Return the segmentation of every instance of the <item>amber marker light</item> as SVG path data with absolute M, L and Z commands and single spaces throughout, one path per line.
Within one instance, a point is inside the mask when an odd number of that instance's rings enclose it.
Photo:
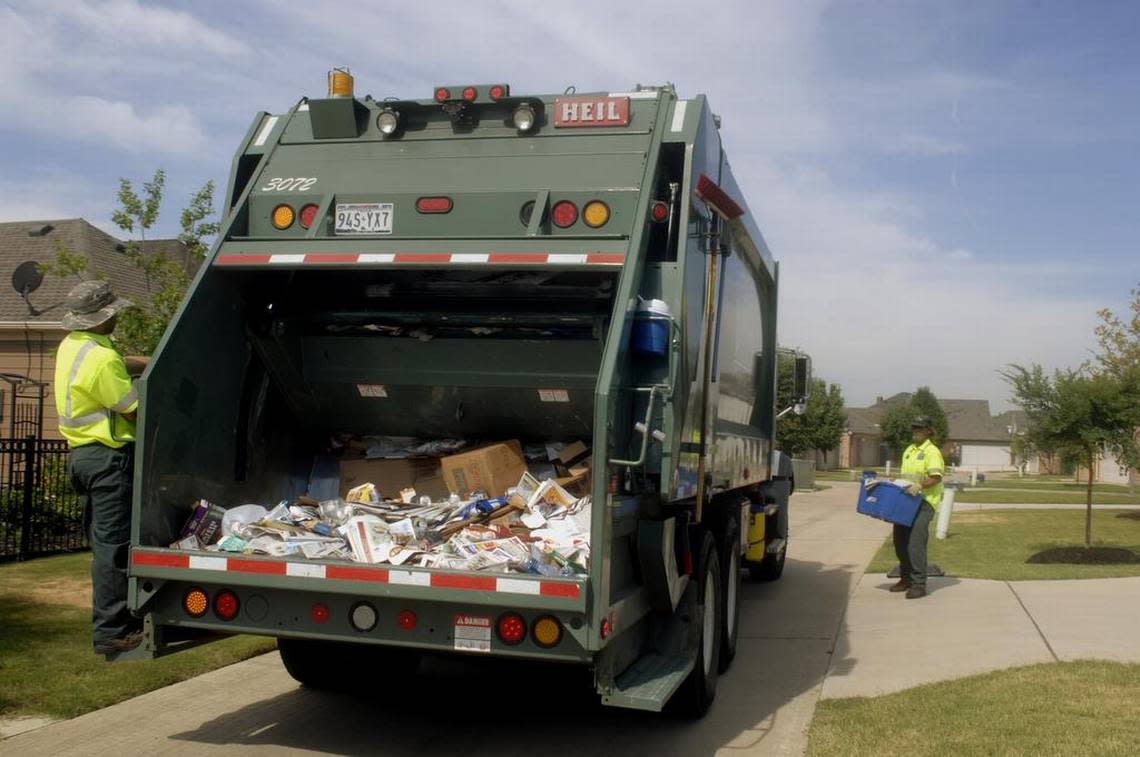
M 272 214 L 272 222 L 275 228 L 279 230 L 284 230 L 290 227 L 293 223 L 295 219 L 295 212 L 290 205 L 282 204 L 275 207 Z
M 531 631 L 533 641 L 539 646 L 543 648 L 551 648 L 557 645 L 561 641 L 563 633 L 562 626 L 558 620 L 552 616 L 547 615 L 537 618 L 534 622 Z
M 209 600 L 208 596 L 204 590 L 197 588 L 191 588 L 184 593 L 183 602 L 183 607 L 187 614 L 194 618 L 202 617 L 207 611 L 209 607 Z
M 592 228 L 597 228 L 605 224 L 610 219 L 610 211 L 607 205 L 601 201 L 596 200 L 587 203 L 582 212 L 582 218 L 586 225 Z

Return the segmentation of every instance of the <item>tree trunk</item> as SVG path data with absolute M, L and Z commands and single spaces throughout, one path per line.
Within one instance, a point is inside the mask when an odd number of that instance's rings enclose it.
M 1085 537 L 1085 544 L 1086 548 L 1091 548 L 1092 507 L 1093 497 L 1093 492 L 1094 470 L 1096 462 L 1096 451 L 1090 453 L 1089 458 L 1086 510 Z

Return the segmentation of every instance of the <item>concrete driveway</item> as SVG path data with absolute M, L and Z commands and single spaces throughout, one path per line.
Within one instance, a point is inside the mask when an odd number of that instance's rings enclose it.
M 378 696 L 368 700 L 301 689 L 284 671 L 276 655 L 266 655 L 70 720 L 10 738 L 0 744 L 0 752 L 23 755 L 94 755 L 250 753 L 422 755 L 461 752 L 475 756 L 524 753 L 606 755 L 803 754 L 807 730 L 829 665 L 848 598 L 890 527 L 854 514 L 855 485 L 840 484 L 822 492 L 795 495 L 791 512 L 792 539 L 784 577 L 774 584 L 745 584 L 740 644 L 733 668 L 721 679 L 717 699 L 709 716 L 695 723 L 597 706 L 587 676 L 576 670 L 481 664 L 477 661 L 431 660 L 413 681 L 377 679 Z

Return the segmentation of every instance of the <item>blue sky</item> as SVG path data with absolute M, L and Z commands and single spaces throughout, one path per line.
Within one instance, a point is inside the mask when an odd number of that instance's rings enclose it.
M 1010 407 L 998 370 L 1010 361 L 1072 366 L 1089 357 L 1098 307 L 1125 308 L 1130 289 L 1139 285 L 1140 193 L 1140 7 L 1133 3 L 985 2 L 717 2 L 693 17 L 690 2 L 432 2 L 240 2 L 142 3 L 133 0 L 0 2 L 0 95 L 9 106 L 0 124 L 0 221 L 83 216 L 107 229 L 118 176 L 143 181 L 160 165 L 168 172 L 168 199 L 160 232 L 174 233 L 179 209 L 194 188 L 211 179 L 224 186 L 233 150 L 258 110 L 281 112 L 303 95 L 320 96 L 329 66 L 350 65 L 362 93 L 427 98 L 435 83 L 509 81 L 517 93 L 624 89 L 639 83 L 674 82 L 683 97 L 705 92 L 722 118 L 725 144 L 748 202 L 782 266 L 781 341 L 812 353 L 818 376 L 840 383 L 853 406 L 927 383 L 939 396 L 989 399 L 995 411 Z

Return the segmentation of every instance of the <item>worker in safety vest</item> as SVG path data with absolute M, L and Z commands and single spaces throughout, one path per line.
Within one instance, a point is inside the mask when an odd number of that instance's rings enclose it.
M 927 549 L 930 524 L 942 498 L 944 465 L 941 451 L 931 440 L 933 429 L 928 418 L 919 416 L 912 421 L 912 443 L 903 453 L 900 472 L 902 477 L 912 482 L 906 493 L 923 498 L 913 526 L 894 525 L 893 538 L 896 555 L 900 563 L 900 580 L 889 589 L 893 592 L 905 591 L 907 600 L 926 596 L 927 562 Z
M 60 431 L 70 446 L 69 473 L 73 487 L 85 500 L 85 512 L 92 552 L 93 618 L 94 651 L 109 660 L 139 645 L 142 638 L 140 624 L 127 610 L 127 566 L 130 532 L 135 426 L 138 398 L 124 359 L 113 347 L 109 338 L 115 327 L 117 314 L 132 303 L 116 296 L 105 281 L 84 281 L 72 289 L 66 301 L 68 311 L 61 324 L 71 332 L 62 340 L 57 355 L 54 388 Z

